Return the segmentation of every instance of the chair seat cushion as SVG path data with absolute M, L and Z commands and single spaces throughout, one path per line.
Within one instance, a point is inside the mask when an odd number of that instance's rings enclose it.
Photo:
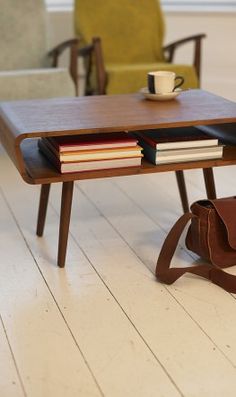
M 73 82 L 66 68 L 52 68 L 46 69 L 35 69 L 15 71 L 6 71 L 0 72 L 0 100 L 2 101 L 42 98 L 47 98 L 67 96 L 75 96 L 75 90 Z
M 177 64 L 163 63 L 152 63 L 150 64 L 133 64 L 129 65 L 123 64 L 110 64 L 106 65 L 106 69 L 108 76 L 107 94 L 118 94 L 133 93 L 139 91 L 143 87 L 147 86 L 147 73 L 150 71 L 164 70 L 169 71 L 174 71 L 177 75 L 181 75 L 185 77 L 185 82 L 181 88 L 185 89 L 192 88 L 198 88 L 198 81 L 196 73 L 194 67 L 190 65 Z

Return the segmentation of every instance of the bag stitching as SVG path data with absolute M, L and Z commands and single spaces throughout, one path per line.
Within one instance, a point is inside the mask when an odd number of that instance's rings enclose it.
M 212 251 L 210 243 L 210 217 L 211 213 L 213 210 L 214 209 L 209 209 L 209 211 L 207 217 L 207 245 L 209 256 L 210 261 L 214 264 L 215 264 L 213 260 L 212 259 Z

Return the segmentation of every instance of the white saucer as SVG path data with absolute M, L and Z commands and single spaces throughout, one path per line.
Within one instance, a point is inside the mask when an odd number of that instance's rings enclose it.
M 179 88 L 178 88 L 174 91 L 169 93 L 161 94 L 153 94 L 149 92 L 147 87 L 145 87 L 140 90 L 141 95 L 142 94 L 147 99 L 155 101 L 166 101 L 174 99 L 183 91 Z

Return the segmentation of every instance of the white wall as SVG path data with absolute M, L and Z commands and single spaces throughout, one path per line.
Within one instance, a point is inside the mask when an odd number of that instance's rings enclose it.
M 48 14 L 49 19 L 48 23 L 49 27 L 49 44 L 52 46 L 57 44 L 62 41 L 72 37 L 74 36 L 73 29 L 73 12 L 71 11 L 49 11 Z
M 183 13 L 171 12 L 166 12 L 166 43 L 173 41 L 186 36 L 198 33 L 206 33 L 208 37 L 204 40 L 203 47 L 202 82 L 202 88 L 236 101 L 236 13 L 209 13 L 187 12 Z M 49 11 L 50 40 L 50 45 L 53 45 L 63 40 L 73 36 L 73 15 L 71 11 L 63 12 L 57 12 Z M 191 45 L 179 50 L 177 61 L 181 62 L 190 60 L 192 55 Z
M 204 41 L 203 45 L 202 80 L 202 88 L 206 89 L 236 101 L 236 13 L 178 13 L 168 13 L 166 16 L 166 42 L 189 35 L 199 33 L 206 33 L 207 37 Z M 186 50 L 181 54 L 186 59 L 187 55 Z

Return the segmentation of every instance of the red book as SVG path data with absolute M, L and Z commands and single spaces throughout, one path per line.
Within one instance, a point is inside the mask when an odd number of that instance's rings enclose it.
M 58 152 L 64 152 L 86 150 L 100 149 L 113 148 L 119 148 L 137 145 L 137 138 L 129 135 L 125 132 L 120 132 L 116 133 L 104 133 L 81 135 L 62 136 L 52 137 L 47 137 L 54 146 Z
M 38 145 L 40 150 L 53 165 L 58 169 L 60 173 L 68 173 L 89 171 L 98 170 L 111 169 L 115 168 L 136 167 L 141 166 L 141 162 L 142 154 L 138 157 L 125 158 L 121 158 L 101 160 L 88 161 L 76 162 L 70 162 L 66 163 L 60 162 L 56 155 L 52 152 L 42 139 L 38 139 Z
M 54 146 L 48 138 L 41 138 L 44 144 L 48 147 L 51 152 L 53 152 L 60 161 L 61 162 L 71 162 L 80 161 L 99 160 L 133 157 L 140 157 L 142 148 L 137 145 L 133 146 L 106 148 L 98 148 L 90 150 L 61 151 L 57 151 L 56 147 Z

